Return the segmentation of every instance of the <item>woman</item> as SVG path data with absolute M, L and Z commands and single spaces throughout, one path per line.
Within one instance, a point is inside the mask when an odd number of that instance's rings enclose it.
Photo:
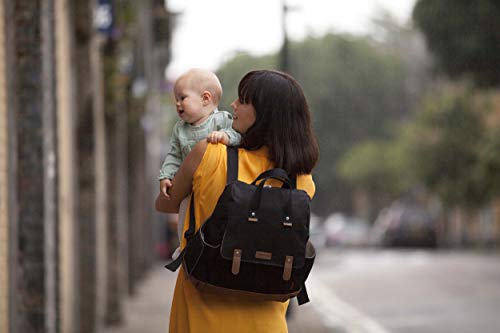
M 306 191 L 312 199 L 315 191 L 314 183 L 310 174 L 318 158 L 319 152 L 317 143 L 312 132 L 310 112 L 303 91 L 298 84 L 290 75 L 278 71 L 260 70 L 247 73 L 239 83 L 238 98 L 230 105 L 234 110 L 233 128 L 243 135 L 238 154 L 239 180 L 250 183 L 262 172 L 275 167 L 284 168 L 291 177 L 297 177 L 297 187 Z M 278 333 L 287 331 L 285 314 L 288 303 L 249 300 L 240 297 L 223 295 L 198 291 L 190 282 L 181 267 L 176 283 L 171 311 L 170 333 L 191 332 L 246 332 L 250 333 L 267 332 Z M 170 201 L 160 194 L 156 200 L 156 209 L 163 212 L 177 212 L 181 200 L 192 191 L 195 195 L 196 229 L 210 216 L 226 184 L 226 147 L 221 144 L 213 144 L 203 141 L 198 143 L 187 157 L 176 175 L 170 191 Z M 185 232 L 190 222 L 185 222 Z M 186 244 L 183 238 L 182 247 Z

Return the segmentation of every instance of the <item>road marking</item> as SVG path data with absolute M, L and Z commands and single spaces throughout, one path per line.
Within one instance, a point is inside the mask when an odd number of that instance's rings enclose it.
M 363 314 L 352 306 L 343 301 L 334 294 L 327 285 L 322 282 L 319 278 L 313 278 L 311 275 L 308 280 L 310 286 L 309 291 L 311 302 L 315 309 L 321 316 L 325 325 L 337 332 L 354 333 L 388 333 L 390 332 L 373 319 Z
M 409 315 L 403 316 L 405 315 L 384 318 L 384 323 L 394 329 L 396 328 L 401 329 L 408 328 L 425 327 L 429 327 L 434 326 L 431 324 L 438 322 L 443 319 L 441 315 L 437 314 L 432 315 Z

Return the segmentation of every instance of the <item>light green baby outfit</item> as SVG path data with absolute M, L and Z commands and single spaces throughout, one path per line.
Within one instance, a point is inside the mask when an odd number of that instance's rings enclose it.
M 182 162 L 195 145 L 198 142 L 207 138 L 208 134 L 214 131 L 221 131 L 227 134 L 229 138 L 229 146 L 238 146 L 241 140 L 241 135 L 232 128 L 233 117 L 229 112 L 216 109 L 209 115 L 209 118 L 200 125 L 194 126 L 180 119 L 174 127 L 171 139 L 171 148 L 162 165 L 158 179 L 172 179 L 178 170 Z

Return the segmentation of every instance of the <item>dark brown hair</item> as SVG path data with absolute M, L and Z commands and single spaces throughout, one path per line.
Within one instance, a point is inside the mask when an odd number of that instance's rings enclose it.
M 255 150 L 267 145 L 269 152 L 269 157 L 276 167 L 285 169 L 292 177 L 301 174 L 310 174 L 320 156 L 317 141 L 312 131 L 310 111 L 302 89 L 295 79 L 286 73 L 272 70 L 257 70 L 247 73 L 241 80 L 238 87 L 238 97 L 241 103 L 251 103 L 256 111 L 256 121 L 243 136 L 241 144 L 242 149 Z

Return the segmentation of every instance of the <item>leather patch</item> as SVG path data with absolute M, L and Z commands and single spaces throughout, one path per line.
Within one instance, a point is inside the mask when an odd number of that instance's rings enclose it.
M 284 266 L 283 276 L 283 280 L 287 281 L 290 280 L 292 271 L 293 261 L 293 256 L 286 256 Z
M 271 260 L 272 258 L 272 253 L 268 252 L 260 251 L 256 251 L 255 256 L 255 258 L 260 259 L 267 260 Z
M 231 270 L 232 274 L 236 275 L 239 273 L 240 269 L 241 258 L 242 254 L 242 250 L 240 249 L 235 249 L 233 252 L 232 268 Z

